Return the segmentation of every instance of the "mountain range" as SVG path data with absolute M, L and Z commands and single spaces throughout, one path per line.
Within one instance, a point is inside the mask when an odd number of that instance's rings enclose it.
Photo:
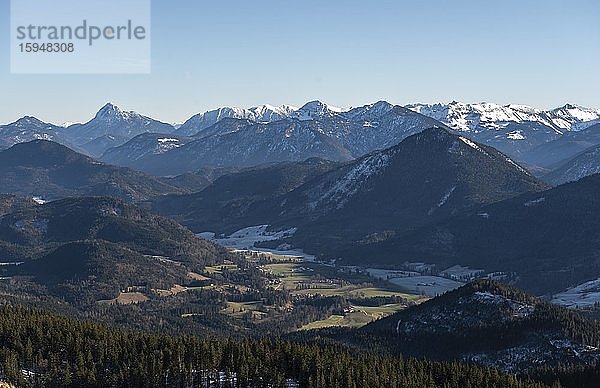
M 83 124 L 74 124 L 59 130 L 60 133 L 71 142 L 84 149 L 92 156 L 99 156 L 109 148 L 122 144 L 135 136 L 139 135 L 146 132 L 167 133 L 171 132 L 175 129 L 171 125 L 155 120 L 132 111 L 124 111 L 112 104 L 108 103 L 97 112 L 93 119 Z
M 265 123 L 277 121 L 289 117 L 289 115 L 298 109 L 294 107 L 285 105 L 280 107 L 275 107 L 267 104 L 247 109 L 243 108 L 225 107 L 198 114 L 193 116 L 185 122 L 177 129 L 176 133 L 180 135 L 189 136 L 198 135 L 202 136 L 203 131 L 220 121 L 227 118 L 247 120 L 253 122 Z
M 340 165 L 308 164 L 302 166 L 319 170 L 308 175 L 296 164 L 294 170 L 286 168 L 286 175 L 302 173 L 295 179 L 296 185 L 277 186 L 267 185 L 264 192 L 262 184 L 254 185 L 247 183 L 268 180 L 283 183 L 278 177 L 282 168 L 252 170 L 221 178 L 202 192 L 187 195 L 162 197 L 152 202 L 153 209 L 178 220 L 198 232 L 207 230 L 229 233 L 248 225 L 270 224 L 275 228 L 297 228 L 292 240 L 295 244 L 318 254 L 331 254 L 341 245 L 394 231 L 409 230 L 420 225 L 431 223 L 466 210 L 528 192 L 542 191 L 549 187 L 506 156 L 490 147 L 475 143 L 442 127 L 435 127 L 411 136 L 395 146 Z M 223 187 L 225 180 L 233 182 Z
M 43 201 L 82 195 L 108 195 L 132 202 L 143 202 L 158 213 L 172 217 L 197 232 L 211 231 L 228 234 L 248 226 L 269 224 L 272 230 L 295 228 L 295 233 L 284 241 L 274 241 L 269 245 L 291 244 L 324 258 L 342 258 L 340 262 L 357 263 L 369 252 L 369 263 L 387 265 L 415 259 L 448 265 L 469 265 L 489 271 L 515 272 L 524 286 L 537 292 L 553 292 L 593 279 L 595 240 L 586 239 L 578 247 L 577 272 L 569 274 L 561 264 L 567 252 L 558 245 L 542 257 L 532 251 L 528 259 L 547 266 L 546 270 L 530 262 L 530 274 L 520 256 L 545 238 L 533 224 L 552 225 L 560 219 L 561 209 L 547 198 L 570 193 L 571 214 L 594 212 L 595 201 L 584 199 L 588 187 L 594 188 L 595 179 L 578 181 L 581 192 L 572 192 L 567 185 L 553 189 L 548 185 L 575 181 L 597 171 L 598 153 L 594 145 L 598 138 L 598 124 L 593 124 L 594 112 L 569 105 L 546 113 L 517 106 L 501 107 L 488 104 L 470 110 L 456 103 L 453 109 L 411 107 L 424 112 L 445 112 L 446 116 L 435 116 L 458 128 L 453 129 L 427 116 L 383 102 L 343 111 L 314 101 L 274 122 L 266 121 L 274 116 L 261 109 L 263 122 L 255 122 L 253 118 L 224 118 L 190 137 L 169 133 L 142 132 L 115 124 L 124 136 L 133 136 L 127 143 L 104 152 L 104 157 L 112 163 L 144 168 L 171 177 L 159 178 L 125 168 L 102 163 L 50 141 L 40 140 L 15 145 L 0 153 L 0 177 L 5 192 Z M 470 139 L 476 135 L 501 131 L 500 124 L 520 118 L 522 124 L 544 125 L 562 136 L 533 148 L 542 156 L 542 148 L 576 153 L 574 158 L 555 163 L 555 170 L 537 179 L 521 163 L 489 146 Z M 483 221 L 506 233 L 479 236 L 479 242 L 495 238 L 483 262 L 474 251 L 462 251 L 462 246 L 475 247 L 462 232 Z M 155 122 L 136 114 L 124 112 L 109 104 L 91 122 L 105 120 L 112 123 L 141 121 L 153 126 Z M 526 232 L 482 215 L 491 214 L 487 205 L 510 221 L 528 215 L 519 225 L 531 225 L 535 232 Z M 58 128 L 27 120 L 48 132 L 66 133 L 79 127 Z M 579 222 L 572 220 L 576 227 L 559 232 L 576 241 Z M 473 117 L 473 111 L 479 112 L 478 124 L 462 126 L 463 117 Z M 537 202 L 550 209 L 541 215 L 534 212 Z M 565 152 L 544 160 L 544 164 L 563 159 Z M 472 236 L 487 228 L 483 226 L 471 231 Z M 530 196 L 522 203 L 517 198 L 521 195 Z M 210 183 L 221 175 L 233 172 L 220 180 Z M 200 173 L 176 175 L 190 170 Z M 587 223 L 595 226 L 592 216 Z
M 0 149 L 4 149 L 12 147 L 13 145 L 34 140 L 48 140 L 67 145 L 73 148 L 76 148 L 62 134 L 63 127 L 43 122 L 34 117 L 26 116 L 12 123 L 0 126 Z
M 374 150 L 386 148 L 427 127 L 444 124 L 474 141 L 494 147 L 521 162 L 538 175 L 542 175 L 559 166 L 598 142 L 594 124 L 600 124 L 600 111 L 567 104 L 556 109 L 542 110 L 523 105 L 501 105 L 489 103 L 468 104 L 457 102 L 446 104 L 410 104 L 404 108 L 396 107 L 384 101 L 352 109 L 339 109 L 314 100 L 301 107 L 263 105 L 247 109 L 226 107 L 195 115 L 178 128 L 133 112 L 124 111 L 112 104 L 107 104 L 87 123 L 70 125 L 66 128 L 44 123 L 32 117 L 26 117 L 14 123 L 0 127 L 0 147 L 8 148 L 16 143 L 40 138 L 53 140 L 111 163 L 134 168 L 158 175 L 175 175 L 207 167 L 245 167 L 265 163 L 306 159 L 312 157 L 341 161 L 360 157 Z
M 468 104 L 457 102 L 446 104 L 436 104 L 432 105 L 418 104 L 407 105 L 407 107 L 437 120 L 460 132 L 469 133 L 469 138 L 494 147 L 521 161 L 537 165 L 540 161 L 535 158 L 535 148 L 556 140 L 573 133 L 577 133 L 600 121 L 600 109 L 590 109 L 570 104 L 557 108 L 545 111 L 523 105 L 508 104 L 503 106 L 491 103 Z M 553 163 L 566 159 L 575 155 L 563 149 L 560 155 L 555 156 Z M 548 162 L 543 161 L 539 166 L 546 167 Z
M 318 101 L 313 101 L 294 111 L 282 109 L 268 110 L 271 114 L 262 116 L 252 113 L 256 111 L 264 112 L 264 108 L 252 110 L 226 109 L 209 112 L 210 120 L 202 120 L 202 125 L 186 125 L 185 132 L 198 140 L 161 155 L 153 154 L 136 162 L 124 160 L 125 165 L 156 174 L 168 174 L 192 171 L 203 165 L 236 165 L 247 166 L 286 160 L 300 160 L 311 157 L 318 157 L 333 160 L 346 160 L 359 157 L 374 150 L 386 148 L 427 127 L 445 125 L 461 133 L 469 139 L 495 147 L 517 160 L 542 167 L 535 158 L 536 148 L 561 139 L 565 134 L 578 133 L 580 138 L 588 138 L 586 128 L 600 119 L 599 111 L 568 105 L 549 111 L 543 111 L 521 105 L 471 104 L 452 103 L 447 105 L 409 105 L 405 108 L 394 106 L 384 101 L 348 110 L 340 110 Z M 142 147 L 137 141 L 123 146 L 118 152 L 128 154 Z M 578 153 L 565 150 L 554 158 L 553 163 L 564 161 Z M 424 116 L 414 115 L 410 111 L 421 112 Z M 191 123 L 204 116 L 198 114 Z M 165 166 L 177 169 L 170 172 Z
M 511 123 L 539 123 L 560 133 L 571 130 L 576 131 L 581 130 L 600 119 L 600 109 L 591 109 L 569 104 L 550 110 L 541 110 L 529 106 L 516 104 L 502 105 L 491 103 L 484 103 L 468 104 L 454 101 L 448 104 L 411 104 L 406 107 L 445 123 L 456 130 L 479 132 L 491 129 L 497 130 L 504 128 Z
M 510 158 L 490 147 L 476 143 L 444 127 L 436 127 L 408 137 L 397 145 L 351 161 L 337 162 L 315 159 L 250 168 L 218 177 L 187 174 L 170 178 L 157 178 L 126 168 L 106 165 L 53 142 L 41 140 L 16 145 L 0 153 L 0 176 L 4 192 L 25 196 L 30 200 L 18 200 L 13 196 L 3 196 L 3 211 L 7 212 L 32 203 L 74 196 L 108 195 L 132 202 L 141 202 L 158 213 L 171 217 L 198 232 L 211 231 L 228 234 L 251 225 L 271 225 L 272 230 L 293 229 L 294 234 L 268 244 L 273 247 L 284 244 L 304 249 L 324 259 L 339 258 L 339 263 L 392 266 L 416 259 L 443 267 L 461 265 L 493 272 L 517 274 L 517 284 L 536 293 L 554 293 L 590 280 L 599 273 L 595 230 L 599 229 L 595 214 L 600 214 L 595 196 L 599 184 L 598 174 L 553 188 L 533 176 Z M 561 236 L 548 242 L 547 235 Z
M 273 248 L 288 246 L 303 249 L 323 259 L 337 259 L 339 264 L 401 268 L 405 262 L 424 262 L 443 268 L 459 265 L 482 270 L 488 273 L 500 272 L 520 286 L 538 294 L 556 293 L 572 286 L 596 279 L 600 272 L 598 264 L 598 204 L 596 193 L 600 185 L 597 174 L 554 188 L 533 176 L 512 159 L 492 148 L 472 141 L 458 133 L 439 126 L 409 137 L 394 147 L 374 152 L 354 161 L 337 164 L 304 164 L 303 168 L 320 168 L 309 174 L 297 164 L 251 169 L 221 178 L 200 193 L 167 196 L 155 199 L 151 205 L 155 211 L 174 218 L 198 232 L 209 231 L 227 234 L 251 225 L 270 224 L 272 230 L 295 230 L 292 234 L 262 245 Z M 283 183 L 297 175 L 293 185 Z M 286 180 L 281 180 L 281 171 L 285 171 Z
M 246 119 L 226 118 L 213 125 L 193 135 L 194 140 L 167 152 L 159 154 L 153 153 L 128 165 L 137 169 L 160 175 L 178 174 L 208 166 L 229 167 L 248 167 L 262 164 L 287 161 L 298 161 L 314 157 L 338 161 L 348 161 L 377 149 L 386 148 L 397 143 L 409 135 L 419 132 L 428 127 L 441 124 L 431 119 L 401 107 L 382 102 L 344 112 L 330 109 L 326 104 L 315 101 L 307 104 L 287 117 L 273 122 L 257 122 Z M 130 154 L 140 147 L 139 142 L 132 141 L 120 148 L 119 153 Z

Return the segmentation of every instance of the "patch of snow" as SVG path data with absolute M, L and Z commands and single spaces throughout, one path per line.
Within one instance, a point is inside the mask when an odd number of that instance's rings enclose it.
M 487 278 L 495 280 L 499 280 L 499 281 L 507 279 L 509 275 L 507 273 L 498 271 L 497 272 L 493 272 L 486 275 Z
M 485 273 L 485 271 L 480 269 L 472 269 L 468 267 L 459 265 L 455 265 L 440 272 L 441 276 L 447 277 L 453 280 L 462 281 L 469 281 Z
M 227 248 L 231 249 L 235 252 L 252 252 L 267 253 L 282 256 L 287 256 L 308 261 L 315 261 L 315 256 L 304 253 L 301 249 L 286 249 L 290 246 L 283 244 L 277 249 L 273 249 L 258 247 L 254 246 L 258 243 L 268 241 L 273 241 L 292 236 L 296 232 L 297 228 L 293 228 L 273 232 L 267 231 L 268 225 L 259 225 L 244 228 L 235 232 L 228 236 L 219 236 L 218 238 L 214 232 L 203 232 L 196 235 L 214 242 Z
M 44 133 L 37 133 L 33 134 L 33 139 L 40 140 L 52 140 L 52 136 L 48 134 Z
M 32 199 L 32 200 L 38 204 L 44 204 L 48 202 L 41 197 L 37 196 L 33 196 Z
M 587 307 L 591 307 L 596 304 L 600 304 L 600 278 L 595 280 L 589 281 L 574 287 L 570 288 L 563 292 L 555 294 L 552 298 L 551 302 L 560 305 L 570 308 Z
M 173 142 L 179 142 L 179 140 L 174 138 L 160 138 L 156 140 L 160 143 Z
M 453 186 L 451 189 L 446 192 L 440 201 L 437 205 L 438 208 L 444 205 L 450 197 L 456 188 L 456 186 Z
M 466 144 L 474 149 L 479 151 L 486 155 L 487 156 L 489 156 L 489 154 L 480 147 L 474 142 L 464 137 L 460 136 L 459 139 Z
M 390 155 L 387 153 L 377 153 L 366 157 L 357 165 L 348 171 L 344 176 L 337 180 L 333 186 L 324 192 L 316 200 L 308 205 L 315 209 L 319 203 L 333 203 L 338 210 L 343 207 L 346 203 L 360 188 L 369 178 L 378 174 L 390 164 Z
M 484 302 L 495 304 L 503 304 L 507 303 L 510 305 L 512 312 L 512 318 L 523 318 L 531 315 L 534 311 L 536 307 L 507 298 L 503 296 L 490 293 L 491 292 L 485 292 L 475 292 L 474 295 L 475 299 Z
M 507 157 L 508 158 L 505 158 L 506 161 L 511 164 L 519 170 L 524 173 L 528 175 L 530 175 L 530 173 L 525 169 L 511 159 Z
M 292 236 L 296 232 L 297 228 L 292 228 L 275 232 L 267 231 L 268 225 L 258 225 L 244 228 L 237 231 L 226 237 L 216 237 L 213 232 L 205 232 L 198 234 L 201 237 L 210 239 L 218 244 L 229 248 L 242 249 L 249 249 L 254 248 L 257 243 L 268 241 L 273 241 Z
M 523 134 L 523 131 L 519 130 L 515 131 L 509 132 L 507 134 L 507 138 L 513 140 L 523 140 L 526 138 Z
M 441 208 L 448 200 L 456 188 L 456 186 L 454 186 L 448 190 L 442 197 L 435 207 L 431 208 L 428 212 L 428 215 L 432 215 L 435 211 L 437 208 Z
M 312 101 L 307 103 L 303 106 L 294 112 L 292 112 L 289 116 L 297 119 L 301 121 L 306 121 L 313 120 L 317 119 L 321 117 L 330 116 L 341 113 L 345 111 L 345 109 L 332 106 L 329 105 L 320 101 Z

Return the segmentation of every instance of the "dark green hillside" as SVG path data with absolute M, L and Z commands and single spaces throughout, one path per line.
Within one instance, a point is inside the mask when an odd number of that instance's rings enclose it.
M 30 142 L 17 144 L 10 148 L 0 152 L 0 185 L 2 192 L 15 194 L 23 196 L 35 196 L 50 200 L 72 196 L 93 195 L 106 195 L 129 201 L 139 201 L 166 194 L 183 193 L 187 191 L 143 173 L 126 168 L 117 167 L 98 162 L 91 158 L 76 152 L 60 144 L 42 140 L 36 140 Z
M 133 286 L 143 287 L 143 290 L 160 289 L 169 289 L 175 284 L 184 284 L 188 282 L 186 267 L 172 265 L 112 243 L 97 240 L 93 241 L 66 243 L 38 260 L 25 263 L 19 267 L 19 272 L 28 276 L 33 276 L 37 284 L 45 286 L 50 294 L 60 296 L 66 301 L 78 307 L 84 307 L 92 305 L 99 300 L 109 300 L 117 297 L 121 291 Z
M 103 240 L 120 244 L 125 247 L 146 255 L 164 256 L 179 261 L 204 265 L 217 262 L 219 255 L 228 255 L 224 249 L 197 237 L 188 230 L 170 219 L 158 216 L 144 209 L 128 204 L 116 199 L 97 197 L 84 197 L 60 200 L 41 205 L 32 205 L 0 218 L 0 240 L 20 246 L 24 249 L 43 250 L 61 244 L 83 240 Z
M 245 340 L 240 342 L 211 339 L 203 340 L 193 337 L 170 337 L 163 335 L 149 335 L 61 317 L 38 311 L 15 307 L 5 306 L 0 309 L 0 378 L 22 386 L 204 386 L 207 379 L 221 375 L 226 380 L 235 376 L 240 386 L 285 387 L 287 382 L 296 381 L 302 387 L 433 387 L 437 386 L 454 387 L 478 386 L 495 387 L 542 387 L 542 384 L 523 381 L 493 369 L 486 369 L 464 364 L 451 364 L 395 358 L 370 354 L 354 354 L 341 347 L 321 347 L 288 343 L 276 340 Z
M 600 271 L 600 173 L 592 176 L 539 193 L 526 194 L 459 215 L 437 224 L 399 235 L 384 242 L 368 242 L 358 244 L 340 254 L 349 262 L 362 263 L 365 256 L 374 257 L 379 264 L 401 263 L 416 257 L 422 261 L 444 265 L 462 264 L 491 271 L 515 272 L 520 275 L 517 285 L 538 294 L 561 291 L 570 286 L 596 279 Z
M 0 194 L 0 216 L 1 216 L 7 213 L 10 213 L 18 209 L 34 205 L 36 203 L 32 199 L 28 198 L 20 197 L 14 195 L 6 194 Z
M 467 210 L 509 198 L 527 192 L 536 192 L 549 188 L 503 154 L 493 148 L 475 143 L 444 128 L 429 129 L 409 137 L 394 147 L 369 155 L 309 182 L 280 199 L 273 211 L 278 221 L 299 227 L 293 242 L 311 252 L 336 258 L 341 257 L 336 249 L 351 242 L 378 238 L 390 232 L 395 233 L 432 223 Z
M 214 230 L 231 232 L 243 227 L 256 224 L 268 218 L 269 210 L 261 214 L 265 210 L 265 206 L 272 206 L 276 198 L 293 190 L 305 183 L 339 166 L 339 163 L 314 158 L 299 162 L 287 162 L 264 167 L 253 168 L 222 176 L 201 192 L 187 195 L 172 195 L 159 198 L 153 201 L 152 206 L 153 210 L 176 219 L 196 231 Z
M 323 331 L 321 335 L 352 343 L 362 348 L 438 360 L 454 360 L 467 361 L 511 371 L 525 371 L 536 373 L 541 369 L 568 365 L 582 367 L 597 365 L 600 360 L 600 321 L 584 318 L 574 311 L 544 302 L 515 288 L 489 280 L 479 280 L 418 305 L 411 307 L 365 326 L 355 331 Z

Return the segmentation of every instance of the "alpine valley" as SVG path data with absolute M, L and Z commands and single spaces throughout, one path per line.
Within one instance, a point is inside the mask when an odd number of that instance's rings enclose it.
M 466 103 L 397 105 L 384 101 L 352 108 L 339 108 L 314 100 L 300 107 L 263 105 L 249 108 L 223 107 L 194 115 L 177 126 L 107 103 L 86 123 L 59 126 L 28 116 L 0 127 L 0 386 L 410 387 L 597 387 L 600 380 L 600 110 L 568 104 L 548 111 L 518 104 Z

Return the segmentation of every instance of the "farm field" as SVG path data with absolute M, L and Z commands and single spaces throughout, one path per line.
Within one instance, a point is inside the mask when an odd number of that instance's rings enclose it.
M 394 296 L 401 297 L 411 300 L 419 300 L 421 296 L 404 292 L 388 282 L 381 282 L 384 286 L 375 286 L 370 282 L 374 280 L 365 276 L 359 277 L 353 274 L 353 278 L 344 273 L 337 272 L 332 267 L 316 263 L 308 263 L 280 263 L 264 265 L 260 268 L 265 272 L 279 277 L 280 283 L 279 287 L 283 287 L 296 295 L 342 296 L 352 298 L 390 297 Z
M 144 302 L 148 300 L 148 297 L 142 293 L 138 292 L 121 292 L 116 298 L 108 300 L 102 300 L 97 302 L 100 304 L 130 304 Z
M 351 305 L 350 310 L 342 315 L 338 314 L 335 314 L 325 319 L 309 323 L 301 327 L 299 330 L 307 330 L 331 327 L 361 327 L 373 321 L 384 317 L 406 308 L 406 304 L 389 304 L 375 307 L 367 306 Z
M 409 277 L 405 277 L 388 279 L 390 282 L 398 286 L 407 292 L 416 294 L 420 294 L 430 296 L 436 296 L 464 285 L 464 283 L 441 277 L 435 276 L 413 276 Z
M 229 271 L 235 271 L 239 270 L 239 268 L 236 264 L 230 263 L 224 263 L 226 264 L 221 264 L 213 266 L 208 266 L 204 268 L 204 272 L 208 275 L 217 274 L 219 274 L 226 270 Z

